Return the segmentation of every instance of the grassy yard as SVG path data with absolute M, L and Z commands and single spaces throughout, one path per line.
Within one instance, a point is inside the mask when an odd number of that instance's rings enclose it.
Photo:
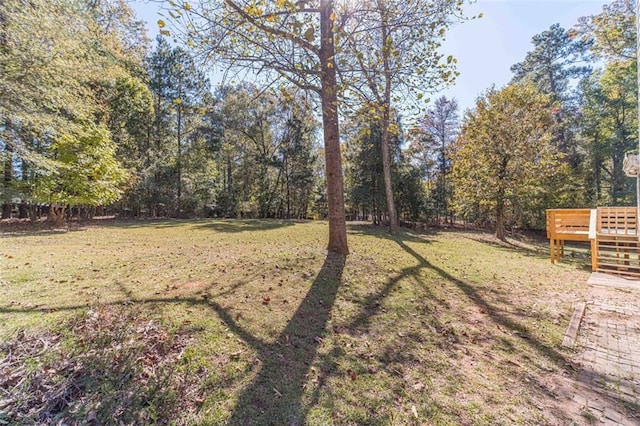
M 422 234 L 405 231 L 393 238 L 383 229 L 353 223 L 348 230 L 351 253 L 346 259 L 325 256 L 327 223 L 315 222 L 201 220 L 103 224 L 58 231 L 5 232 L 0 242 L 0 366 L 0 424 L 62 418 L 80 422 L 110 422 L 115 415 L 132 423 L 321 425 L 398 424 L 568 424 L 585 420 L 565 408 L 556 390 L 558 381 L 571 376 L 570 353 L 560 345 L 574 302 L 582 297 L 588 275 L 588 258 L 551 265 L 545 243 L 513 239 L 513 244 L 498 243 L 489 234 L 467 231 L 440 231 Z

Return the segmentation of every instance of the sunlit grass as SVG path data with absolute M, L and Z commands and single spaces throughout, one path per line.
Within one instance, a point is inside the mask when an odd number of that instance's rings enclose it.
M 325 258 L 327 223 L 272 221 L 211 221 L 122 222 L 64 232 L 4 234 L 0 251 L 3 277 L 0 281 L 0 335 L 9 340 L 21 328 L 50 329 L 64 319 L 100 305 L 131 306 L 177 329 L 188 327 L 193 335 L 181 358 L 180 368 L 197 376 L 201 405 L 186 421 L 190 423 L 331 424 L 465 424 L 564 423 L 567 419 L 543 385 L 564 374 L 568 355 L 559 347 L 574 299 L 579 298 L 586 282 L 588 259 L 551 265 L 543 241 L 513 241 L 514 245 L 501 244 L 485 233 L 458 231 L 418 234 L 406 231 L 393 238 L 383 229 L 356 223 L 349 228 L 350 255 L 346 260 Z

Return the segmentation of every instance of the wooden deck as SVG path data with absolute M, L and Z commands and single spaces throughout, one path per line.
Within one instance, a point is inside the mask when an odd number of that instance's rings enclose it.
M 638 213 L 636 207 L 600 207 L 596 209 L 550 209 L 546 211 L 547 217 L 547 236 L 550 241 L 550 259 L 553 264 L 564 256 L 564 241 L 589 241 L 591 245 L 592 271 L 625 276 L 640 279 L 640 243 L 638 233 Z
M 590 230 L 593 229 L 593 215 L 591 209 L 548 209 L 546 212 L 546 220 L 547 236 L 550 241 L 550 258 L 552 263 L 564 257 L 564 245 L 565 241 L 576 241 L 591 242 L 591 248 L 593 253 L 595 250 L 595 242 L 591 237 Z M 592 261 L 592 269 L 595 270 L 595 265 Z
M 596 246 L 595 255 L 592 253 L 596 266 L 595 271 L 611 274 L 622 275 L 635 278 L 640 278 L 640 246 L 638 238 L 637 207 L 599 207 L 597 211 L 597 225 L 595 238 Z

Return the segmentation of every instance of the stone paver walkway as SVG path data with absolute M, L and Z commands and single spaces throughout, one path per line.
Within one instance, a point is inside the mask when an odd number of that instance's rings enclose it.
M 640 292 L 634 287 L 629 288 L 593 286 L 590 291 L 586 311 L 579 330 L 576 344 L 577 354 L 575 361 L 578 368 L 577 375 L 578 386 L 573 399 L 582 406 L 585 424 L 621 425 L 626 426 L 640 425 Z

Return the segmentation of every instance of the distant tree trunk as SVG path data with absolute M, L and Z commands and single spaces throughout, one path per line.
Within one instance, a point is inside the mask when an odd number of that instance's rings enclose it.
M 290 183 L 288 165 L 287 157 L 285 155 L 283 164 L 284 164 L 285 187 L 286 199 L 286 218 L 289 219 L 291 218 L 291 198 Z
M 182 142 L 181 138 L 182 136 L 181 132 L 182 118 L 182 106 L 178 104 L 177 111 L 177 155 L 176 159 L 177 177 L 177 201 L 179 211 L 180 209 L 180 205 L 182 189 L 182 185 L 181 181 L 182 175 Z
M 36 222 L 39 218 L 39 207 L 33 204 L 29 204 L 28 207 L 29 217 L 31 222 Z
M 326 170 L 329 224 L 329 236 L 328 251 L 335 254 L 348 255 L 348 250 L 344 202 L 343 181 L 341 154 L 339 139 L 337 85 L 335 62 L 335 51 L 332 15 L 333 11 L 333 0 L 320 0 L 320 7 L 321 47 L 319 55 L 322 76 L 321 81 L 322 88 L 321 94 L 325 152 L 326 158 Z
M 504 201 L 501 197 L 497 202 L 496 209 L 496 228 L 495 235 L 499 240 L 504 241 L 506 240 L 505 233 L 505 229 L 504 206 Z
M 496 230 L 495 237 L 502 241 L 506 241 L 505 232 L 505 181 L 507 174 L 507 169 L 509 162 L 509 158 L 505 157 L 501 161 L 500 168 L 498 175 L 498 184 L 496 204 Z
M 375 201 L 375 197 L 372 192 L 371 201 L 371 220 L 375 226 L 376 224 L 377 226 L 377 210 Z
M 389 111 L 385 108 L 383 121 L 385 122 L 382 131 L 382 163 L 384 183 L 389 221 L 390 231 L 393 235 L 398 233 L 398 219 L 394 201 L 392 180 L 391 176 L 390 159 L 390 134 L 388 126 L 389 126 Z
M 66 206 L 58 206 L 51 204 L 49 210 L 49 220 L 55 223 L 56 226 L 63 226 L 65 222 Z
M 382 19 L 382 34 L 383 50 L 383 59 L 385 79 L 384 100 L 384 105 L 382 105 L 383 114 L 382 133 L 382 163 L 384 183 L 389 221 L 390 231 L 393 235 L 398 233 L 398 219 L 393 196 L 393 188 L 391 176 L 390 155 L 390 142 L 391 136 L 390 132 L 391 112 L 391 78 L 392 78 L 389 61 L 390 53 L 387 46 L 389 37 L 386 25 L 386 20 Z
M 19 212 L 18 217 L 21 219 L 25 219 L 29 217 L 28 205 L 25 203 L 20 203 L 18 206 Z
M 3 177 L 2 184 L 5 190 L 9 190 L 13 180 L 13 150 L 10 142 L 5 142 L 5 153 L 6 157 L 4 161 L 3 168 Z M 11 212 L 12 208 L 11 199 L 8 199 L 2 206 L 2 219 L 7 219 L 11 217 Z

